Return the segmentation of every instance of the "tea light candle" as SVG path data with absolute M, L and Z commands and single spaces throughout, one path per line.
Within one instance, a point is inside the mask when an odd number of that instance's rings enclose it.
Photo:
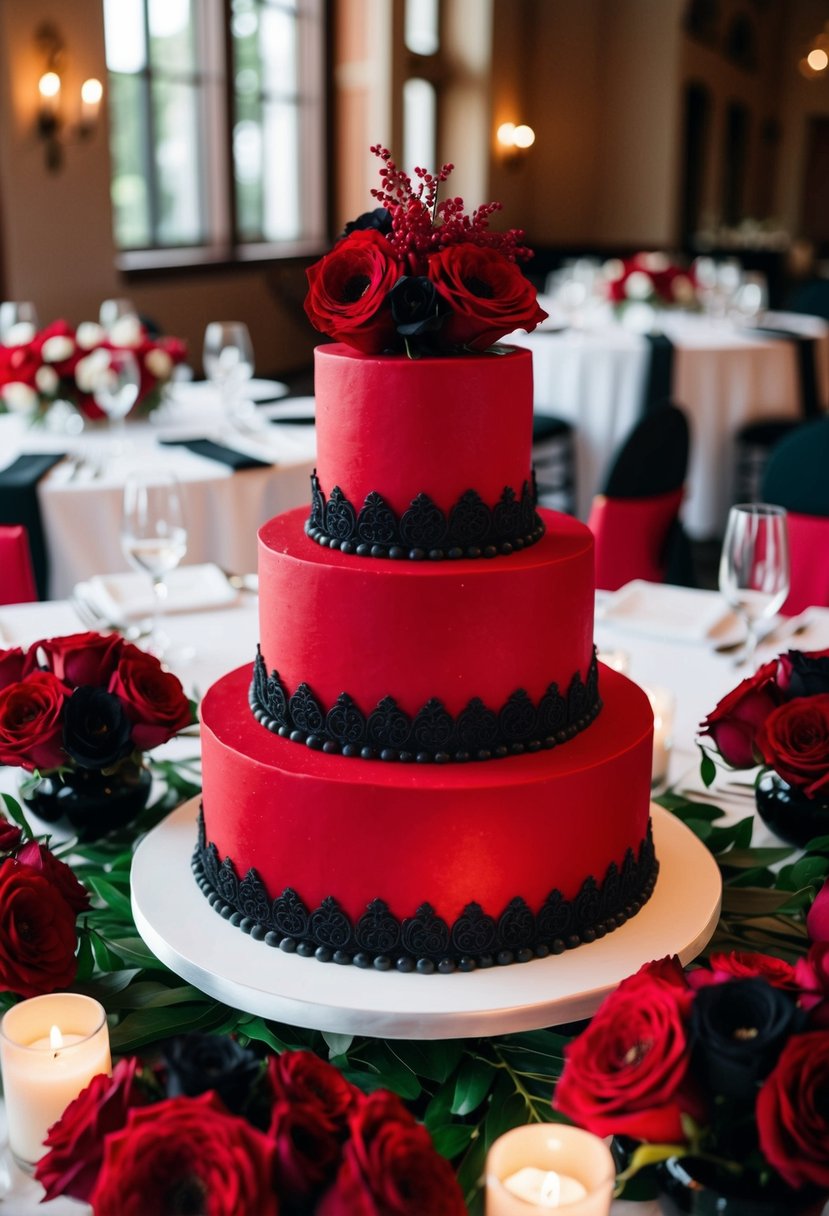
M 652 786 L 657 786 L 667 779 L 673 739 L 675 701 L 672 692 L 663 688 L 646 689 L 654 717 L 652 776 Z
M 560 1210 L 568 1216 L 605 1216 L 609 1213 L 615 1177 L 615 1168 L 610 1151 L 603 1140 L 581 1129 L 557 1124 L 535 1124 L 514 1129 L 496 1140 L 490 1149 L 486 1165 L 486 1216 L 530 1216 Z
M 11 1152 L 22 1169 L 31 1169 L 45 1152 L 43 1143 L 49 1128 L 96 1074 L 112 1072 L 105 1010 L 96 1000 L 79 994 L 56 993 L 25 1000 L 8 1010 L 0 1024 L 0 1056 Z

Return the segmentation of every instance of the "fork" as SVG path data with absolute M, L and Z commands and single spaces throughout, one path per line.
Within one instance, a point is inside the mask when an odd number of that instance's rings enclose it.
M 111 621 L 105 618 L 91 603 L 76 592 L 71 596 L 71 605 L 82 623 L 91 629 L 101 632 L 118 632 L 128 641 L 136 641 L 149 635 L 151 628 L 147 625 L 135 624 L 129 625 L 124 622 Z

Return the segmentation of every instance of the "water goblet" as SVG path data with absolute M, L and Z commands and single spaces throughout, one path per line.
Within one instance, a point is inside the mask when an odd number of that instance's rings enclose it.
M 253 406 L 244 396 L 244 385 L 253 376 L 254 364 L 252 342 L 246 325 L 240 322 L 210 322 L 206 328 L 203 351 L 204 373 L 219 391 L 223 414 L 235 425 L 243 425 L 253 414 Z
M 123 507 L 120 538 L 122 551 L 132 567 L 151 576 L 154 596 L 154 608 L 147 648 L 159 658 L 170 658 L 169 638 L 160 630 L 159 619 L 166 605 L 169 590 L 164 578 L 181 563 L 187 549 L 187 534 L 181 489 L 176 476 L 162 470 L 130 474 L 126 479 L 123 492 Z
M 95 377 L 92 392 L 93 399 L 109 420 L 112 435 L 111 452 L 113 456 L 121 456 L 125 447 L 125 419 L 137 400 L 140 388 L 140 371 L 136 357 L 131 351 L 115 349 L 107 352 L 102 357 L 100 370 Z
M 790 586 L 790 574 L 787 517 L 783 507 L 761 503 L 733 505 L 729 514 L 719 567 L 719 588 L 726 601 L 744 620 L 746 627 L 746 641 L 744 649 L 735 660 L 738 665 L 752 662 L 758 642 L 760 622 L 775 615 L 786 601 Z

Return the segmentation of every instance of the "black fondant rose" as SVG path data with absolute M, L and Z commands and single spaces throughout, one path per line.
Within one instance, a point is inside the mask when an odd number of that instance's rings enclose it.
M 437 331 L 441 326 L 448 311 L 448 307 L 434 285 L 428 278 L 421 276 L 404 276 L 395 285 L 389 294 L 392 316 L 397 332 L 404 338 L 413 337 Z
M 167 1097 L 177 1097 L 183 1095 L 194 1097 L 209 1090 L 215 1090 L 230 1111 L 239 1115 L 247 1107 L 262 1071 L 262 1064 L 255 1054 L 230 1037 L 196 1033 L 192 1033 L 172 1039 L 165 1047 L 164 1054 L 167 1067 Z
M 111 767 L 131 751 L 131 724 L 120 699 L 105 689 L 84 685 L 77 688 L 66 701 L 63 730 L 63 742 L 66 752 L 79 767 L 86 769 L 101 769 Z
M 829 651 L 809 652 L 790 651 L 779 659 L 780 673 L 778 681 L 785 690 L 787 699 L 812 696 L 829 693 Z
M 379 207 L 363 213 L 354 220 L 347 222 L 341 236 L 346 236 L 355 231 L 375 229 L 385 236 L 392 231 L 392 220 L 391 213 L 384 207 Z

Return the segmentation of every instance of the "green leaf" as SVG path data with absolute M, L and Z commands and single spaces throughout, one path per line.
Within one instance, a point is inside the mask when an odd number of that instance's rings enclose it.
M 492 1066 L 482 1061 L 475 1060 L 468 1056 L 462 1060 L 456 1081 L 451 1107 L 452 1114 L 465 1115 L 472 1113 L 479 1107 L 491 1089 L 496 1077 L 496 1073 Z
M 29 825 L 22 807 L 10 794 L 2 793 L 0 797 L 5 805 L 6 812 L 9 816 L 21 829 L 25 838 L 29 840 L 34 839 L 34 833 Z
M 225 1007 L 213 1002 L 200 1003 L 171 1008 L 151 1008 L 138 1010 L 124 1018 L 110 1033 L 111 1045 L 117 1054 L 130 1054 L 147 1044 L 192 1031 L 219 1031 L 232 1013 Z
M 700 776 L 705 787 L 709 789 L 716 777 L 716 765 L 708 752 L 701 749 Z
M 132 924 L 132 913 L 130 900 L 112 882 L 97 875 L 90 874 L 84 881 L 104 903 L 108 908 L 126 920 L 128 924 Z
M 791 881 L 798 889 L 810 885 L 820 886 L 824 878 L 829 871 L 829 858 L 806 856 L 794 864 L 791 870 Z
M 470 1044 L 462 1040 L 436 1040 L 434 1041 L 400 1041 L 395 1044 L 395 1049 L 400 1058 L 420 1077 L 440 1082 L 446 1081 L 456 1069 L 465 1051 L 469 1050 Z
M 105 972 L 117 971 L 123 967 L 123 962 L 108 946 L 102 937 L 93 930 L 90 934 L 91 947 L 98 969 Z
M 323 1031 L 322 1036 L 329 1049 L 330 1056 L 335 1057 L 346 1056 L 352 1044 L 354 1039 L 353 1035 L 340 1034 Z
M 441 1155 L 450 1160 L 454 1159 L 467 1149 L 475 1132 L 474 1127 L 460 1124 L 450 1124 L 429 1129 L 436 1149 Z
M 128 937 L 116 938 L 108 944 L 114 947 L 118 954 L 127 964 L 141 968 L 167 972 L 168 968 L 158 959 L 151 952 L 140 937 Z
M 514 1087 L 513 1080 L 506 1074 L 501 1072 L 489 1100 L 489 1106 L 484 1123 L 484 1137 L 487 1149 L 501 1135 L 514 1127 L 524 1124 L 527 1120 L 527 1106 L 523 1097 Z
M 90 932 L 82 930 L 79 935 L 79 942 L 77 954 L 77 964 L 76 981 L 81 983 L 91 978 L 94 968 L 93 951 Z
M 238 1031 L 248 1039 L 262 1042 L 278 1053 L 291 1049 L 290 1045 L 273 1032 L 265 1021 L 260 1016 L 242 1017 L 238 1025 Z
M 734 847 L 720 857 L 720 864 L 738 868 L 765 867 L 787 859 L 792 855 L 792 849 L 787 847 L 762 847 L 742 848 Z

